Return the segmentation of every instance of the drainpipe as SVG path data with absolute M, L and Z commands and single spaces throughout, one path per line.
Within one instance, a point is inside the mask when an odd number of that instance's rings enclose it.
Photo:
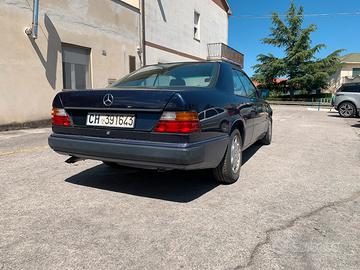
M 39 8 L 39 1 L 41 0 L 33 0 L 33 13 L 32 24 L 32 28 L 27 28 L 26 27 L 25 32 L 29 37 L 30 35 L 33 39 L 37 39 L 38 37 L 38 26 Z
M 142 27 L 142 48 L 143 66 L 147 65 L 146 64 L 146 56 L 145 39 L 145 0 L 141 0 L 141 8 L 142 24 L 141 29 Z

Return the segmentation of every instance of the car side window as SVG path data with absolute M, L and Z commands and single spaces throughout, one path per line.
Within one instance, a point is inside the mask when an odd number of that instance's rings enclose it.
M 256 88 L 254 86 L 250 80 L 248 78 L 243 72 L 239 72 L 239 76 L 241 81 L 243 84 L 246 90 L 247 94 L 248 97 L 252 98 L 256 98 L 258 97 Z
M 234 90 L 234 94 L 240 96 L 247 96 L 247 94 L 244 86 L 243 83 L 242 84 L 239 74 L 240 76 L 240 72 L 234 69 L 233 70 L 233 76 Z
M 208 118 L 216 115 L 217 113 L 218 112 L 214 109 L 210 109 L 206 111 L 206 116 L 204 117 Z
M 342 90 L 340 91 L 343 92 L 356 93 L 360 93 L 360 85 L 352 85 L 348 86 L 344 86 Z
M 199 119 L 199 120 L 203 120 L 205 116 L 205 114 L 206 113 L 202 112 L 198 115 Z
M 216 108 L 216 110 L 219 114 L 224 112 L 224 109 L 218 108 Z

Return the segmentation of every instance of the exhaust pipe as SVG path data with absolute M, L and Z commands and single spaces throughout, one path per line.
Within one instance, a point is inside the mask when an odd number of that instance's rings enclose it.
M 41 0 L 33 0 L 33 15 L 32 24 L 32 28 L 27 28 L 26 27 L 25 32 L 29 37 L 30 35 L 33 39 L 37 39 L 38 37 L 38 30 L 39 24 L 38 26 L 39 10 L 39 1 Z
M 84 159 L 73 156 L 72 156 L 66 160 L 65 163 L 70 164 L 72 164 L 82 160 L 84 160 Z

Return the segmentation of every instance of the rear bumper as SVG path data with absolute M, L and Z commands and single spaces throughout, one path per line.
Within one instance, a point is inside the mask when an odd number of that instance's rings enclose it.
M 73 156 L 86 159 L 91 159 L 118 163 L 127 166 L 146 168 L 175 169 L 191 170 L 196 169 L 215 168 L 221 161 L 225 153 L 228 142 L 228 136 L 226 135 L 194 143 L 174 143 L 154 142 L 133 140 L 93 137 L 75 135 L 51 134 L 48 140 L 50 147 L 55 151 L 61 154 Z

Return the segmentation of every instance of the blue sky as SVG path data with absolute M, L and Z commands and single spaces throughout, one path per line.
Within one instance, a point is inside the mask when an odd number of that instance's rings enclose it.
M 285 14 L 292 0 L 228 0 L 232 10 L 233 15 L 229 18 L 229 45 L 232 47 L 245 54 L 245 70 L 249 75 L 253 74 L 252 66 L 256 63 L 256 56 L 261 53 L 273 53 L 277 56 L 281 56 L 281 50 L 272 47 L 268 45 L 263 45 L 260 40 L 268 35 L 271 24 L 271 19 L 263 19 L 248 17 L 246 15 L 252 15 L 256 16 L 269 15 L 273 12 L 277 12 L 281 14 Z M 324 56 L 337 49 L 347 49 L 343 54 L 355 52 L 360 53 L 360 37 L 359 33 L 360 23 L 360 15 L 331 15 L 329 16 L 318 16 L 314 17 L 310 16 L 305 18 L 305 26 L 313 23 L 317 25 L 318 29 L 312 36 L 313 44 L 323 43 L 328 46 L 320 52 L 318 56 Z M 328 14 L 339 13 L 351 13 L 360 12 L 360 0 L 295 0 L 296 5 L 303 5 L 305 10 L 305 14 L 324 13 Z

